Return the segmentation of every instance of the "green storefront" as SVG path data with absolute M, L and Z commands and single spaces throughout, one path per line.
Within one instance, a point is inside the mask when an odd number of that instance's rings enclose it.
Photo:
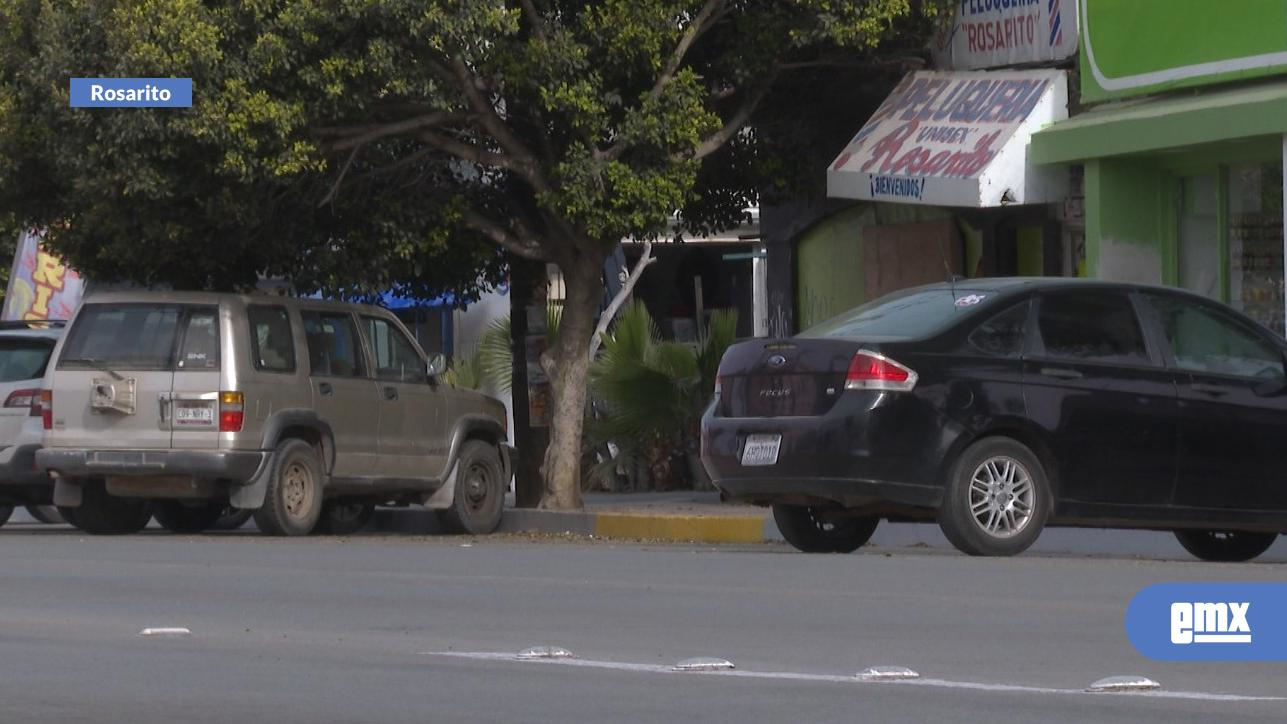
M 1088 276 L 1175 285 L 1225 301 L 1281 333 L 1285 329 L 1283 165 L 1287 136 L 1287 0 L 1244 0 L 1222 3 L 1199 0 L 1081 0 L 1081 102 L 1100 104 L 1032 135 L 1029 161 L 1036 164 L 1080 164 L 1084 167 L 1085 267 Z

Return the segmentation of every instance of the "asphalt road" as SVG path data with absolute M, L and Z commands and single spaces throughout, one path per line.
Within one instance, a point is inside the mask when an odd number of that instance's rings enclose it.
M 0 530 L 5 566 L 0 591 L 0 721 L 267 722 L 870 721 L 1285 721 L 1287 701 L 1226 698 L 1286 696 L 1287 664 L 1172 664 L 1147 661 L 1131 650 L 1121 627 L 1125 604 L 1143 585 L 1165 581 L 1283 581 L 1287 567 L 1278 563 L 1223 565 L 1139 558 L 1029 555 L 1013 559 L 977 559 L 920 548 L 881 548 L 846 556 L 806 556 L 780 545 L 697 547 L 633 545 L 556 539 L 383 536 L 281 540 L 246 532 L 190 538 L 155 532 L 124 538 L 87 537 L 63 527 L 11 525 Z M 1080 690 L 1103 676 L 1140 673 L 1163 683 L 1165 695 L 1089 694 Z M 920 672 L 928 684 L 861 683 L 851 675 L 871 665 L 902 665 Z M 724 657 L 737 665 L 734 675 L 671 673 L 671 664 L 698 656 Z M 508 655 L 537 644 L 564 646 L 580 658 L 570 664 L 512 661 Z M 189 637 L 140 636 L 146 627 L 188 627 Z

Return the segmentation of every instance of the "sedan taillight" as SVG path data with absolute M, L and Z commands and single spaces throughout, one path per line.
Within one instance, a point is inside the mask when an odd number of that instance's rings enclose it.
M 899 391 L 909 391 L 913 389 L 919 376 L 911 369 L 881 354 L 867 350 L 861 350 L 853 356 L 846 375 L 845 389 Z

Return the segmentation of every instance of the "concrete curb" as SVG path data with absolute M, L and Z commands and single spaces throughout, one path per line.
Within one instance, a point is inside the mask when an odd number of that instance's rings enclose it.
M 641 512 L 585 511 L 550 511 L 534 509 L 506 508 L 498 532 L 517 533 L 569 534 L 610 539 L 641 539 L 704 543 L 755 543 L 783 540 L 772 519 L 759 516 L 654 514 Z M 418 508 L 378 510 L 366 530 L 372 532 L 431 533 L 444 533 L 433 512 Z

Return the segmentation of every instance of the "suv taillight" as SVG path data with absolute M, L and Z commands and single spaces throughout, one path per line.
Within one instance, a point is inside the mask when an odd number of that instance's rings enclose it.
M 219 427 L 219 432 L 240 432 L 244 424 L 244 396 L 242 392 L 220 392 Z
M 48 389 L 39 391 L 38 402 L 33 403 L 33 415 L 40 415 L 42 419 L 42 426 L 44 430 L 52 430 L 52 407 L 53 391 Z
M 9 408 L 30 408 L 30 416 L 40 416 L 40 395 L 41 391 L 38 389 L 19 389 L 11 393 L 6 399 L 4 403 L 4 407 Z
M 918 379 L 917 374 L 909 368 L 881 354 L 866 350 L 861 350 L 854 355 L 847 371 L 845 389 L 852 389 L 899 391 L 909 391 L 913 389 Z

